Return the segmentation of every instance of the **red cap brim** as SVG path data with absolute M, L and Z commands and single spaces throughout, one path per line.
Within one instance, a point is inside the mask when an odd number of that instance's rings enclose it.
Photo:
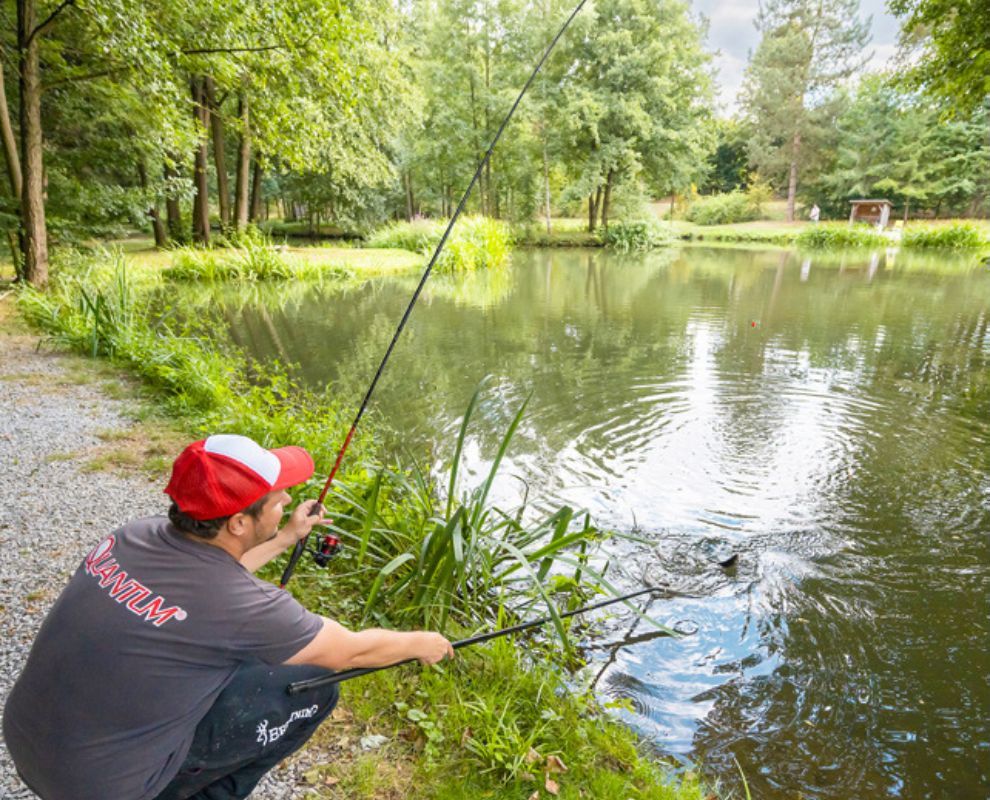
M 270 450 L 279 460 L 281 467 L 278 478 L 272 487 L 272 491 L 286 488 L 300 484 L 310 479 L 315 471 L 315 464 L 309 453 L 301 447 L 295 446 L 288 446 Z

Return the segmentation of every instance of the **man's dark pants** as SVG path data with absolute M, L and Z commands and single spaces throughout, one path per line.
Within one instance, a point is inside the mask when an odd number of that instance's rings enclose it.
M 340 695 L 336 684 L 290 697 L 285 692 L 290 682 L 327 675 L 327 670 L 311 666 L 250 664 L 240 669 L 197 727 L 191 748 L 178 774 L 155 800 L 238 800 L 248 796 L 265 773 L 304 744 L 335 706 Z

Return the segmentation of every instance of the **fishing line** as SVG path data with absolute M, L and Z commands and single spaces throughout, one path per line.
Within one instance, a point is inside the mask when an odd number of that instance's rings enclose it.
M 581 0 L 549 44 L 507 114 L 478 166 L 426 268 L 415 290 L 369 387 L 333 465 L 332 469 L 314 507 L 316 514 L 324 501 L 354 434 L 399 337 L 435 264 L 445 245 L 455 223 L 462 212 L 473 188 L 479 178 L 503 132 L 525 94 L 559 40 L 587 0 Z M 297 542 L 280 580 L 280 587 L 284 589 L 290 579 L 305 548 L 309 534 Z M 339 546 L 339 539 L 326 534 L 315 552 L 318 563 L 325 564 Z

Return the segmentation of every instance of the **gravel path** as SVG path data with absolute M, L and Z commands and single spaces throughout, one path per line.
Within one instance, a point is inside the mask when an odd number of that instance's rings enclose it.
M 0 577 L 0 701 L 2 705 L 19 672 L 45 614 L 80 561 L 96 542 L 127 519 L 157 513 L 165 509 L 161 486 L 136 478 L 119 477 L 105 472 L 81 473 L 79 459 L 69 455 L 100 445 L 99 432 L 130 428 L 122 403 L 109 399 L 93 386 L 71 384 L 64 357 L 35 350 L 31 336 L 0 336 Z M 319 756 L 312 751 L 272 772 L 258 788 L 253 797 L 290 800 L 304 796 L 298 784 L 299 774 Z M 36 797 L 18 780 L 5 746 L 0 746 L 0 800 L 18 800 Z

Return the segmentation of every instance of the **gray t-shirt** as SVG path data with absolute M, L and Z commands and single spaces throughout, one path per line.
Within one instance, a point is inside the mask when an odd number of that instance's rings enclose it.
M 287 593 L 255 577 L 222 549 L 186 538 L 163 516 L 131 521 L 99 544 L 84 560 L 46 618 L 4 710 L 3 729 L 7 747 L 26 782 L 46 800 L 144 800 L 155 797 L 177 773 L 189 749 L 197 724 L 244 661 L 281 664 L 310 642 L 322 626 L 322 619 L 304 608 Z

